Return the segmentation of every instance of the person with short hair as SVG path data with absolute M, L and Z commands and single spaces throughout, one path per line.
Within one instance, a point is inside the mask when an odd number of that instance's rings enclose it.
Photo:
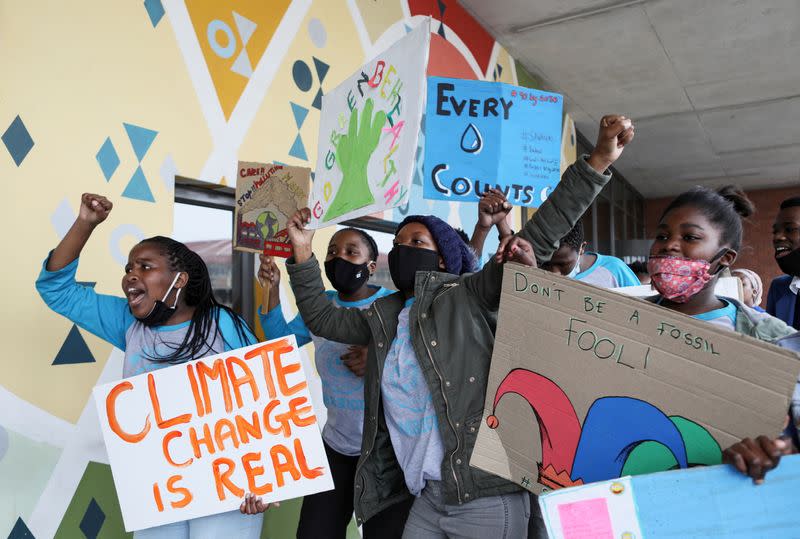
M 579 220 L 568 234 L 561 239 L 560 245 L 550 260 L 542 264 L 541 268 L 545 270 L 604 288 L 614 288 L 640 285 L 640 281 L 627 265 L 619 258 L 594 252 L 586 251 L 587 243 L 584 238 L 583 224 Z
M 772 281 L 768 294 L 766 311 L 773 316 L 779 318 L 796 329 L 800 329 L 800 197 L 793 197 L 782 201 L 773 226 L 773 244 L 775 251 L 775 260 L 785 275 L 777 278 Z

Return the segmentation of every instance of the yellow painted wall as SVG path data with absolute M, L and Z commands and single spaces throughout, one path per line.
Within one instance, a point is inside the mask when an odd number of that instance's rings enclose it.
M 418 14 L 433 14 L 435 31 L 445 35 L 435 49 L 462 56 L 466 77 L 517 83 L 514 59 L 487 35 L 465 30 L 471 19 L 455 1 L 447 0 L 444 16 L 435 1 L 381 0 L 153 0 L 126 2 L 95 0 L 74 2 L 0 0 L 3 81 L 0 96 L 0 129 L 4 134 L 0 163 L 5 209 L 0 215 L 6 264 L 1 283 L 4 307 L 0 312 L 0 333 L 8 351 L 0 359 L 0 538 L 30 530 L 37 537 L 83 537 L 77 527 L 83 521 L 97 523 L 100 537 L 118 537 L 123 531 L 90 394 L 98 380 L 112 380 L 121 376 L 121 353 L 80 329 L 91 356 L 72 358 L 75 363 L 52 365 L 73 325 L 45 308 L 33 286 L 47 252 L 55 246 L 77 213 L 81 192 L 102 193 L 114 201 L 114 211 L 88 243 L 79 265 L 78 280 L 95 282 L 98 292 L 118 294 L 124 261 L 131 246 L 140 238 L 172 232 L 172 174 L 225 183 L 240 159 L 314 166 L 319 112 L 313 105 L 318 91 L 328 91 L 381 49 Z M 474 215 L 454 204 L 422 202 L 418 190 L 410 210 L 436 213 L 471 232 Z M 141 160 L 136 156 L 123 123 L 157 132 Z M 120 162 L 107 180 L 96 157 L 108 138 Z M 129 191 L 136 167 L 140 167 L 153 201 Z M 297 126 L 290 102 L 309 111 L 303 123 Z M 34 143 L 27 153 L 19 149 L 24 137 L 13 125 L 27 133 Z M 332 231 L 318 232 L 316 243 L 321 254 Z M 306 156 L 292 149 L 299 135 Z

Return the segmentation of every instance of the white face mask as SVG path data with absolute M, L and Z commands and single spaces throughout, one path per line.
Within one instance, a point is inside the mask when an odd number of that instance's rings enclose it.
M 565 276 L 568 278 L 575 279 L 576 277 L 580 272 L 580 257 L 579 257 L 570 273 Z
M 582 248 L 578 251 L 578 255 L 574 267 L 566 277 L 569 278 L 575 279 L 580 272 L 581 272 L 580 267 L 582 257 L 584 253 L 584 249 Z

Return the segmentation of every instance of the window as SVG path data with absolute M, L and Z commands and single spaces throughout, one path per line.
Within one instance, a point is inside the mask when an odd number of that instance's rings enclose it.
M 231 241 L 232 235 L 232 211 L 175 202 L 174 207 L 174 221 L 172 237 L 176 240 L 184 243 L 192 250 L 199 254 L 207 265 L 213 290 L 217 300 L 229 307 L 233 307 L 233 281 L 232 260 L 233 254 Z
M 184 243 L 199 254 L 207 264 L 215 295 L 220 302 L 230 307 L 244 318 L 252 327 L 255 320 L 254 283 L 254 270 L 256 259 L 252 253 L 246 253 L 232 250 L 233 210 L 235 192 L 233 188 L 176 176 L 175 181 L 175 203 L 173 233 L 173 238 Z
M 644 221 L 643 198 L 618 171 L 612 168 L 613 176 L 583 217 L 585 236 L 591 248 L 601 253 L 615 256 L 625 260 L 646 257 L 649 245 L 642 239 L 644 235 Z M 578 155 L 591 153 L 593 147 L 582 134 L 578 131 Z

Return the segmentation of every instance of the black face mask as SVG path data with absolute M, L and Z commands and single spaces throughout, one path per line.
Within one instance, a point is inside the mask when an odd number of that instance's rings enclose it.
M 360 264 L 360 265 L 352 263 L 342 258 L 337 257 L 324 262 L 325 272 L 333 287 L 339 292 L 345 294 L 351 294 L 363 286 L 370 276 L 368 267 L 369 263 Z
M 792 276 L 800 276 L 800 248 L 792 250 L 789 254 L 776 258 L 776 261 L 782 271 L 786 274 Z
M 167 306 L 164 301 L 172 290 L 180 274 L 179 272 L 175 277 L 173 281 L 162 300 L 156 300 L 152 309 L 144 318 L 137 318 L 141 323 L 149 327 L 162 325 L 168 321 L 171 316 L 175 313 L 181 289 L 177 289 L 175 300 L 172 307 Z
M 416 273 L 419 271 L 439 271 L 438 265 L 439 253 L 428 249 L 411 247 L 402 245 L 395 245 L 388 254 L 388 262 L 391 276 L 394 283 L 398 290 L 403 291 L 414 291 Z

